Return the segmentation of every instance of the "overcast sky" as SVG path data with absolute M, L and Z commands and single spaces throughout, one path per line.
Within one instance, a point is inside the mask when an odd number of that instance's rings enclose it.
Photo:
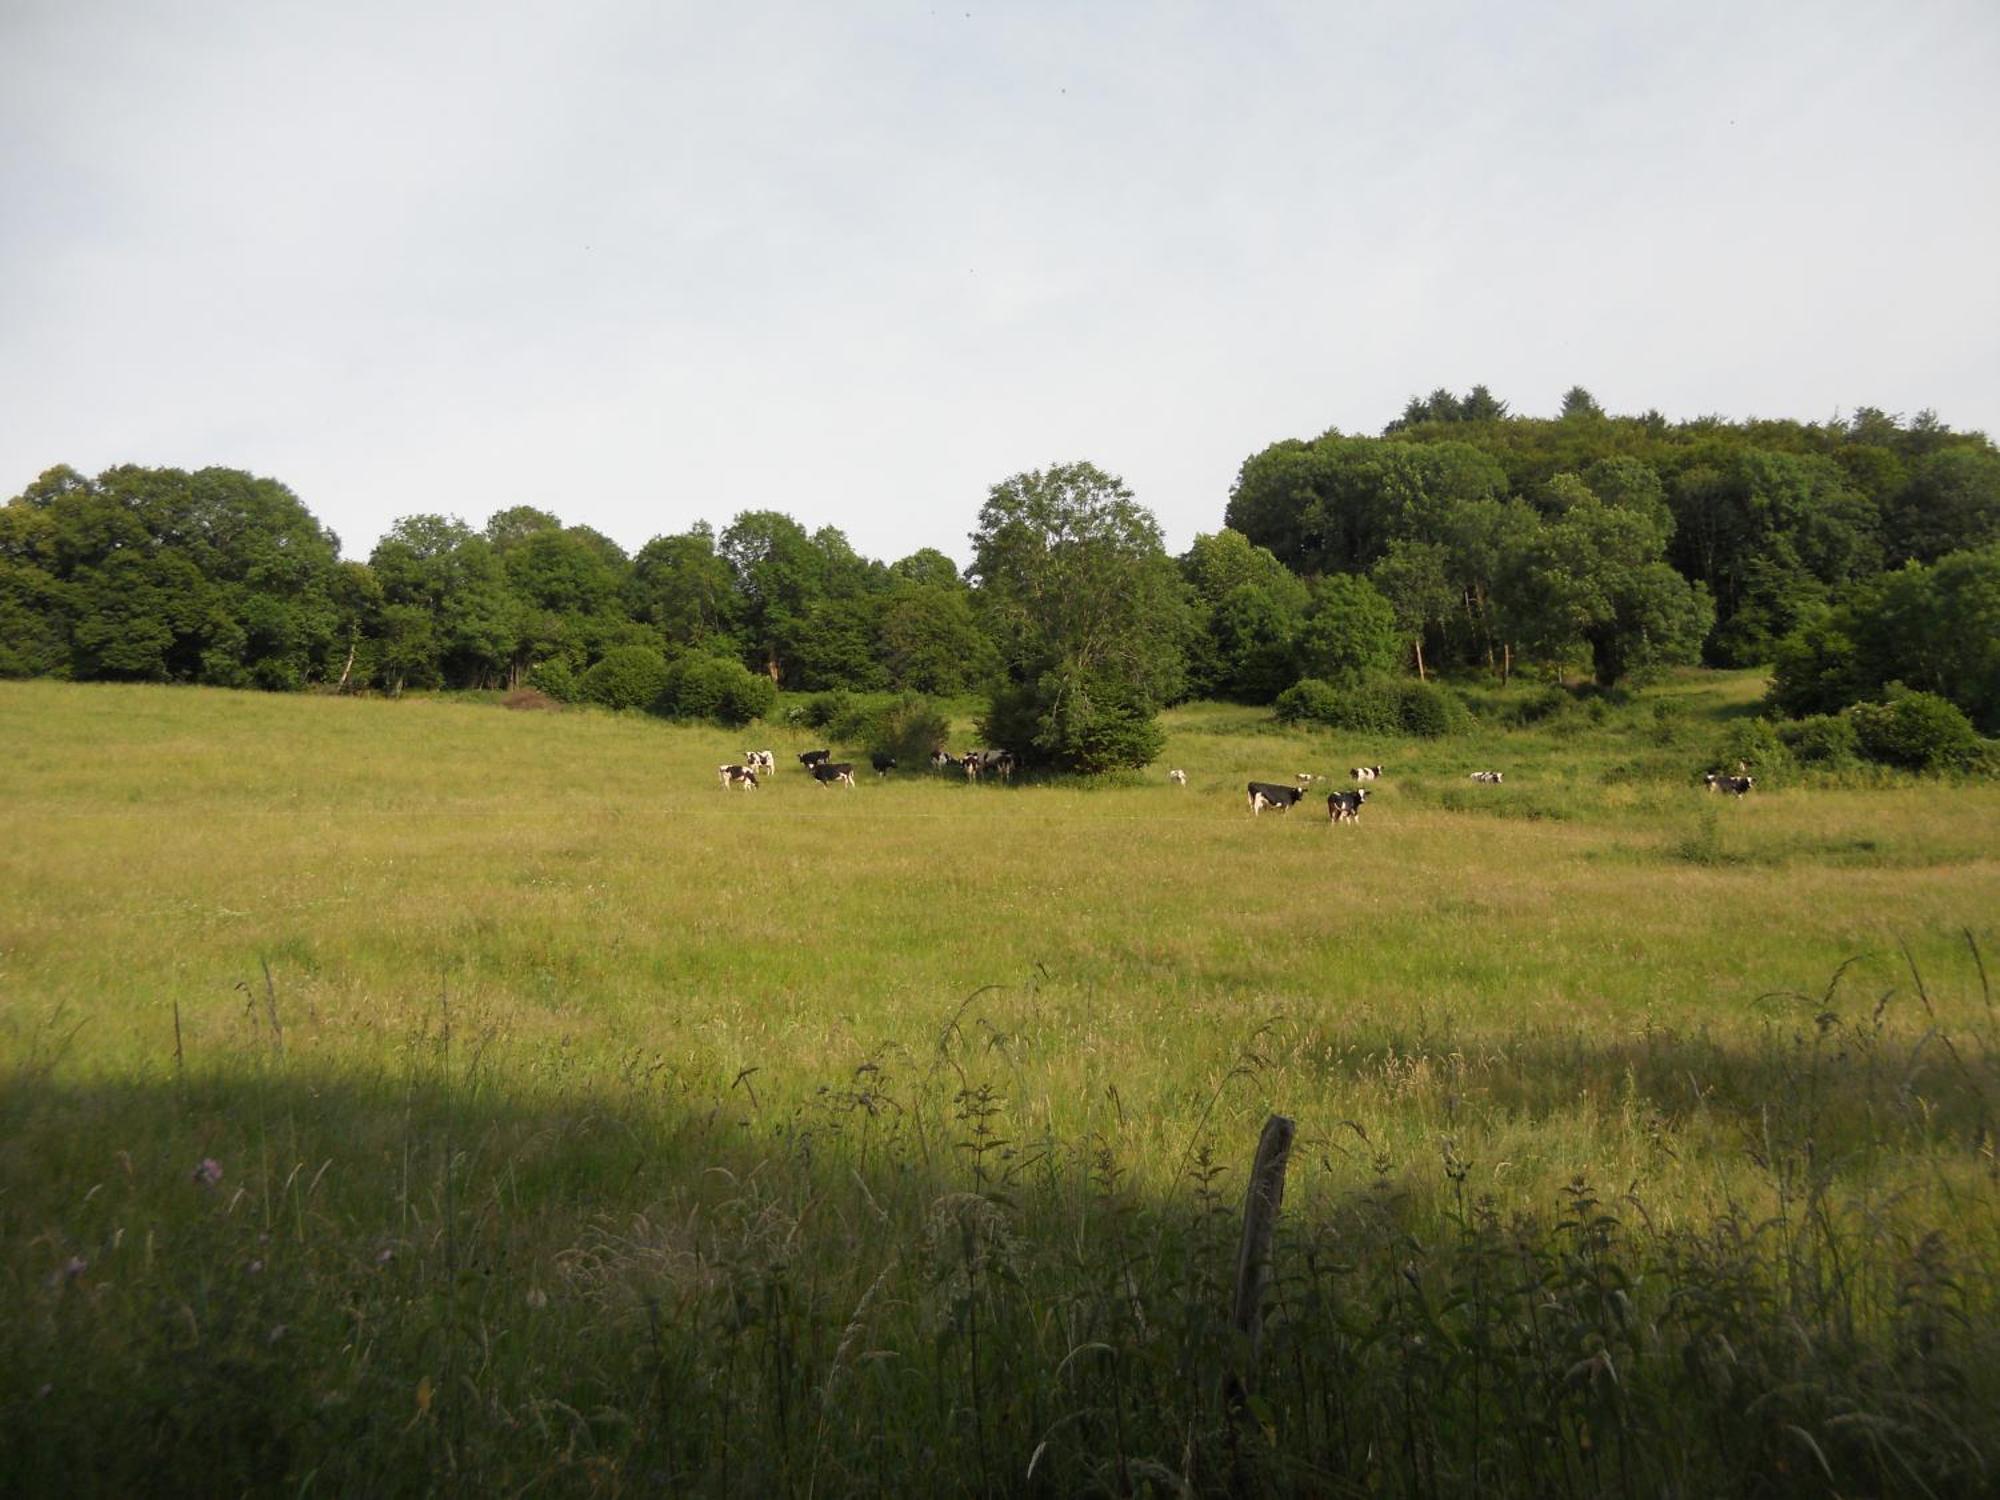
M 1012 473 L 1084 457 L 1124 477 L 1178 550 L 1219 521 L 1241 460 L 1279 437 L 1379 431 L 1412 393 L 1484 382 L 1519 412 L 1548 415 L 1579 381 L 1609 410 L 1824 418 L 1865 403 L 2000 434 L 2000 4 L 1947 4 L 983 4 L 709 3 L 0 0 L 0 497 L 54 464 L 228 465 L 281 479 L 361 557 L 396 516 L 537 504 L 626 544 L 767 506 L 845 530 L 860 551 L 889 560 L 929 544 L 960 558 L 988 487 Z

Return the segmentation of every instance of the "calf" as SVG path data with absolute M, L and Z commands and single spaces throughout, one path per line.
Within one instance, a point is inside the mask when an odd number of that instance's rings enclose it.
M 1172 784 L 1185 787 L 1188 782 L 1188 777 L 1184 770 L 1174 769 L 1169 772 L 1169 780 Z
M 1501 784 L 1503 780 L 1503 773 L 1491 770 L 1469 772 L 1469 779 L 1478 782 L 1490 784 Z
M 829 761 L 822 761 L 813 765 L 811 773 L 816 781 L 823 786 L 840 783 L 850 788 L 854 787 L 853 768 L 852 763 L 833 763 Z
M 1352 779 L 1358 782 L 1364 782 L 1379 778 L 1383 773 L 1384 768 L 1380 765 L 1358 767 L 1351 769 L 1349 774 Z
M 1754 787 L 1754 777 L 1747 775 L 1724 775 L 1714 772 L 1708 772 L 1703 779 L 1709 792 L 1728 792 L 1740 798 Z
M 1329 823 L 1358 822 L 1359 812 L 1368 795 L 1366 787 L 1330 794 L 1328 798 Z
M 724 789 L 739 786 L 746 790 L 754 790 L 758 785 L 755 772 L 751 767 L 733 764 L 718 767 L 721 785 Z
M 826 749 L 817 749 L 800 753 L 797 758 L 801 765 L 810 771 L 830 758 L 830 751 Z
M 870 758 L 872 767 L 878 775 L 884 775 L 890 770 L 896 768 L 897 762 L 895 758 L 881 753 L 872 753 Z
M 1268 806 L 1285 812 L 1304 797 L 1304 789 L 1297 787 L 1252 781 L 1247 784 L 1248 804 L 1254 816 Z
M 1302 787 L 1310 785 L 1314 780 L 1319 779 L 1313 773 L 1303 772 L 1295 773 L 1295 779 Z

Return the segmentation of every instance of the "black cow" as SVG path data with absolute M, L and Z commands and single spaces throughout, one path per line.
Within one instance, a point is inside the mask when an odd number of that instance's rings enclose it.
M 830 758 L 830 751 L 826 749 L 817 749 L 800 753 L 797 758 L 801 765 L 810 771 Z
M 1304 788 L 1252 781 L 1247 786 L 1249 808 L 1254 814 L 1258 814 L 1267 806 L 1273 807 L 1282 812 L 1287 811 L 1304 796 Z
M 879 776 L 886 773 L 897 766 L 896 758 L 880 753 L 872 753 L 870 758 L 872 767 Z
M 815 780 L 824 786 L 838 782 L 850 788 L 854 786 L 853 772 L 854 768 L 851 763 L 833 763 L 823 759 L 811 768 L 811 773 Z
M 1357 822 L 1362 805 L 1369 795 L 1367 789 L 1363 787 L 1347 791 L 1331 793 L 1328 798 L 1329 823 L 1350 821 Z

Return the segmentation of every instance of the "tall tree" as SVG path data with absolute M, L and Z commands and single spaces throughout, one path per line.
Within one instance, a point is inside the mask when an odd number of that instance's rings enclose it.
M 1164 742 L 1153 715 L 1182 688 L 1185 641 L 1191 625 L 1189 604 L 1177 570 L 1164 551 L 1158 524 L 1120 480 L 1085 462 L 1018 474 L 994 486 L 979 516 L 972 569 L 982 614 L 998 647 L 1009 686 L 997 695 L 987 723 L 1008 748 L 1031 760 L 1086 771 L 1149 763 Z

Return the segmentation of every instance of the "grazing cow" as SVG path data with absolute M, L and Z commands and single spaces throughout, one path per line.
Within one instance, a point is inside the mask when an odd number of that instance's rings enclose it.
M 773 752 L 767 749 L 745 751 L 744 762 L 752 771 L 762 773 L 775 773 L 775 764 Z
M 957 760 L 943 749 L 937 749 L 932 752 L 929 758 L 930 767 L 935 771 L 941 771 L 958 764 Z
M 1503 773 L 1493 770 L 1485 770 L 1469 773 L 1469 779 L 1478 782 L 1489 784 L 1501 784 L 1503 780 Z
M 1379 778 L 1383 773 L 1384 768 L 1380 765 L 1356 767 L 1350 770 L 1350 778 L 1358 782 L 1365 782 Z
M 835 763 L 828 761 L 823 761 L 814 765 L 811 773 L 816 781 L 825 786 L 838 782 L 850 788 L 854 787 L 853 767 L 852 763 Z
M 884 775 L 890 770 L 896 767 L 897 763 L 896 758 L 877 752 L 871 754 L 870 758 L 872 767 L 878 775 Z
M 1728 792 L 1740 798 L 1754 788 L 1754 777 L 1747 775 L 1724 775 L 1711 771 L 1705 775 L 1704 782 L 1709 792 Z
M 1258 814 L 1268 805 L 1282 812 L 1287 811 L 1305 795 L 1304 790 L 1298 787 L 1252 781 L 1247 784 L 1248 803 L 1253 815 Z
M 981 753 L 977 751 L 972 751 L 963 756 L 960 762 L 967 780 L 974 781 L 978 779 L 982 762 Z
M 797 758 L 801 765 L 810 772 L 818 765 L 830 759 L 830 751 L 826 749 L 817 749 L 800 753 Z
M 1359 812 L 1368 795 L 1368 790 L 1364 787 L 1330 794 L 1328 798 L 1329 823 L 1358 822 Z
M 750 766 L 732 764 L 718 767 L 721 786 L 725 789 L 738 786 L 747 791 L 756 789 L 758 783 L 755 772 Z
M 1184 770 L 1174 769 L 1169 772 L 1169 779 L 1172 784 L 1185 787 L 1188 782 L 1188 777 Z

